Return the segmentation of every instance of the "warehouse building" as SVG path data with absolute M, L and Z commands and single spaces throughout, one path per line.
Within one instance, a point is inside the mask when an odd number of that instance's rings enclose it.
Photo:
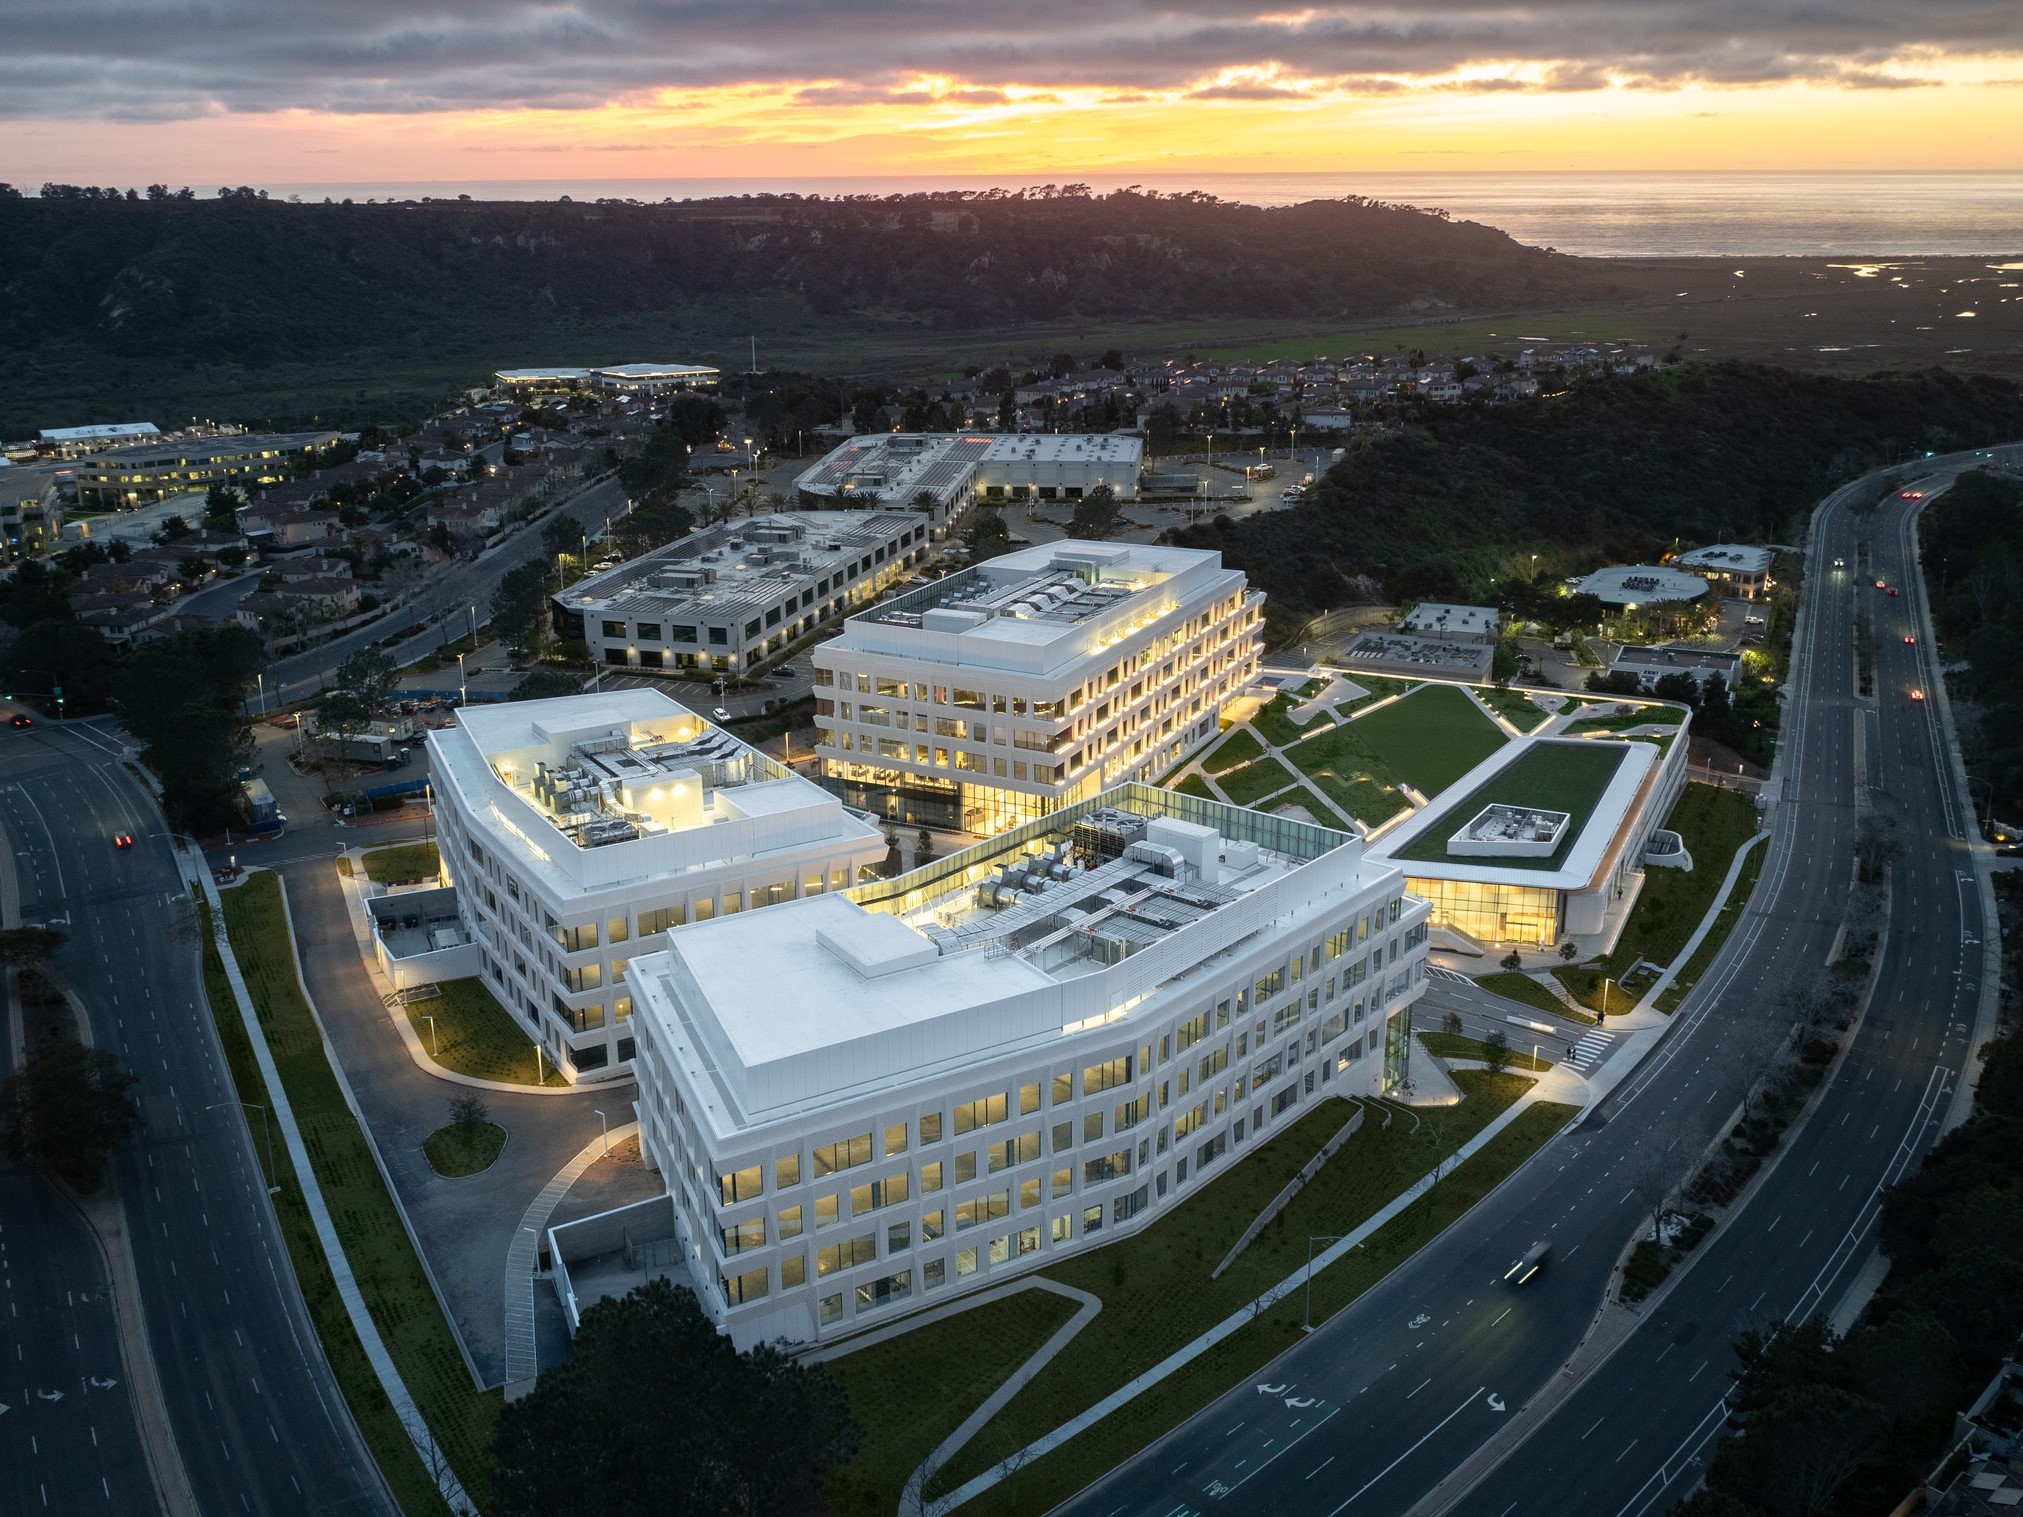
M 630 963 L 643 1148 L 666 1182 L 674 1213 L 672 1270 L 740 1347 L 776 1339 L 823 1342 L 942 1303 L 1151 1226 L 1256 1146 L 1330 1096 L 1371 1097 L 1407 1074 L 1411 1004 L 1423 990 L 1427 907 L 1406 895 L 1400 869 L 1367 856 L 1358 838 L 1308 824 L 1134 783 L 899 877 L 745 916 L 676 927 Z
M 745 672 L 830 621 L 872 601 L 927 556 L 928 520 L 918 512 L 786 512 L 727 522 L 695 533 L 573 585 L 554 599 L 558 632 L 584 639 L 599 666 L 675 672 L 700 677 Z
M 851 618 L 840 635 L 814 649 L 817 743 L 825 780 L 853 805 L 890 820 L 994 834 L 1123 781 L 1157 776 L 1217 730 L 1221 708 L 1255 678 L 1261 646 L 1263 597 L 1212 551 L 1067 540 L 1010 553 L 905 593 Z
M 795 480 L 800 502 L 811 507 L 850 503 L 927 511 L 938 528 L 957 518 L 975 500 L 1079 500 L 1098 486 L 1108 486 L 1121 502 L 1138 498 L 1144 443 L 1139 437 L 1108 434 L 928 434 L 894 433 L 861 436 L 845 441 Z
M 559 366 L 495 370 L 494 387 L 515 399 L 548 392 L 593 389 L 654 394 L 666 392 L 715 389 L 721 377 L 718 369 L 709 366 L 641 362 L 590 368 Z
M 827 793 L 655 690 L 626 691 L 462 709 L 458 726 L 428 733 L 445 887 L 378 898 L 374 915 L 382 964 L 396 984 L 478 975 L 571 1080 L 622 1075 L 633 1060 L 632 1003 L 623 978 L 631 948 L 675 925 L 726 917 L 847 887 L 886 855 L 884 837 Z

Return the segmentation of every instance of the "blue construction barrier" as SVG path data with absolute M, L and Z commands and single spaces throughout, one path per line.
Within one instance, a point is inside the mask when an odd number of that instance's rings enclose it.
M 414 779 L 382 786 L 363 789 L 358 793 L 369 799 L 422 793 L 429 783 L 424 779 Z

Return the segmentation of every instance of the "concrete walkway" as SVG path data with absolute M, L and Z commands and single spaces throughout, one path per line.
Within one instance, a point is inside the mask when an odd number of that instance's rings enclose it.
M 1585 1083 L 1576 1076 L 1555 1068 L 1433 1171 L 1420 1178 L 1356 1228 L 1294 1272 L 1143 1373 L 1008 1458 L 1001 1465 L 974 1478 L 926 1508 L 938 1517 L 960 1506 L 997 1484 L 1007 1470 L 1025 1467 L 1130 1402 L 1245 1327 L 1375 1234 L 1433 1187 L 1438 1178 L 1478 1152 L 1537 1101 L 1555 1099 L 1586 1109 L 1592 1098 Z
M 577 1180 L 608 1153 L 612 1138 L 621 1142 L 638 1134 L 639 1125 L 636 1121 L 624 1124 L 588 1144 L 550 1179 L 526 1210 L 508 1248 L 505 1272 L 505 1387 L 507 1399 L 514 1399 L 530 1390 L 539 1372 L 534 1294 L 540 1239 L 554 1211 Z
M 211 927 L 236 1006 L 266 1087 L 275 1125 L 279 1127 L 321 1247 L 347 1315 L 381 1387 L 410 1438 L 425 1469 L 435 1472 L 439 1490 L 452 1512 L 476 1515 L 477 1509 L 449 1467 L 392 1360 L 365 1303 L 338 1236 L 280 1076 L 226 933 L 222 903 L 207 870 L 198 877 L 212 912 Z
M 1653 1016 L 1662 1017 L 1666 1014 L 1656 1010 L 1656 1001 L 1672 984 L 1689 963 L 1717 922 L 1740 876 L 1752 849 L 1769 838 L 1769 831 L 1758 831 L 1737 848 L 1721 887 L 1699 925 L 1679 953 L 1647 990 L 1632 1013 L 1622 1020 L 1629 1026 L 1639 1025 L 1630 1019 L 1637 1013 L 1648 1012 Z
M 389 1021 L 416 1069 L 448 1083 L 512 1095 L 569 1097 L 581 1094 L 582 1086 L 539 1086 L 474 1077 L 443 1067 L 431 1057 L 399 1003 L 396 990 L 381 969 L 374 947 L 366 906 L 369 897 L 362 862 L 363 847 L 353 846 L 343 852 L 353 865 L 351 875 L 339 874 L 339 883 L 366 976 L 380 996 Z M 528 1045 L 530 1051 L 536 1046 L 530 1037 Z

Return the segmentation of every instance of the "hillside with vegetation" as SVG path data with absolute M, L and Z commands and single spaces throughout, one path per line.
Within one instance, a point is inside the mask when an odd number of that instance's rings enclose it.
M 549 202 L 289 203 L 242 190 L 206 197 L 48 186 L 37 196 L 0 188 L 0 341 L 12 359 L 0 381 L 0 432 L 95 419 L 100 409 L 143 408 L 166 426 L 199 399 L 236 386 L 280 410 L 332 409 L 383 386 L 375 372 L 459 361 L 467 384 L 502 366 L 744 354 L 747 341 L 898 326 L 951 332 L 1057 322 L 1277 317 L 1350 320 L 1463 309 L 1536 308 L 1609 290 L 1606 267 L 1522 245 L 1494 228 L 1359 198 L 1262 209 L 1198 195 L 958 192 L 882 197 L 752 196 L 658 204 Z
M 1838 481 L 1931 451 L 1986 445 L 2023 436 L 2023 389 L 2004 379 L 1933 371 L 1854 380 L 1753 365 L 1695 364 L 1636 376 L 1582 381 L 1561 395 L 1500 406 L 1428 406 L 1406 416 L 1395 430 L 1359 441 L 1296 507 L 1236 521 L 1221 518 L 1175 534 L 1190 546 L 1218 548 L 1271 596 L 1270 611 L 1282 632 L 1323 611 L 1386 598 L 1449 598 L 1500 602 L 1526 614 L 1547 611 L 1560 574 L 1584 571 L 1603 561 L 1638 563 L 1683 542 L 1793 540 L 1805 512 Z
M 2023 479 L 1975 470 L 1926 506 L 1919 523 L 1924 573 L 1970 773 L 1976 781 L 1977 801 L 1991 804 L 1995 816 L 2009 822 L 2023 815 L 2023 668 L 2015 654 L 2023 635 L 2023 604 L 2014 591 L 2023 572 Z

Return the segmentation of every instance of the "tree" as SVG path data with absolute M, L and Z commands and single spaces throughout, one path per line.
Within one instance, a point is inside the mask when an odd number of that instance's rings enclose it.
M 1491 673 L 1492 681 L 1499 685 L 1506 685 L 1520 673 L 1520 662 L 1514 639 L 1504 638 L 1498 640 L 1493 651 Z
M 164 804 L 172 824 L 182 831 L 197 832 L 226 824 L 234 817 L 239 796 L 238 773 L 252 754 L 244 697 L 266 657 L 262 639 L 249 629 L 230 623 L 218 627 L 193 629 L 145 644 L 129 653 L 113 685 L 113 696 L 164 787 Z
M 918 830 L 916 837 L 915 867 L 931 861 L 935 856 L 935 841 L 929 830 L 923 827 Z
M 1501 1074 L 1507 1071 L 1511 1063 L 1511 1056 L 1507 1035 L 1500 1029 L 1490 1033 L 1485 1042 L 1484 1062 L 1492 1074 Z
M 1443 1017 L 1443 1025 L 1446 1034 L 1458 1036 L 1463 1032 L 1463 1021 L 1457 1010 L 1449 1009 Z
M 1078 539 L 1105 540 L 1117 528 L 1120 513 L 1114 490 L 1108 485 L 1100 485 L 1088 491 L 1075 506 L 1071 524 L 1072 535 Z
M 316 709 L 316 724 L 319 735 L 334 737 L 337 743 L 337 757 L 342 768 L 349 760 L 349 739 L 369 726 L 372 714 L 371 709 L 359 695 L 352 691 L 339 689 L 325 696 Z
M 67 940 L 67 935 L 60 929 L 37 926 L 20 926 L 0 931 L 0 963 L 12 968 L 24 968 L 36 965 L 52 956 Z
M 981 562 L 1001 555 L 1011 550 L 1010 532 L 1001 512 L 997 510 L 978 508 L 963 539 L 972 563 Z
M 573 556 L 582 553 L 583 533 L 574 519 L 566 516 L 559 516 L 549 521 L 543 528 L 540 538 L 544 552 L 551 558 L 566 555 Z
M 66 1037 L 41 1045 L 21 1071 L 0 1084 L 0 1149 L 15 1159 L 36 1163 L 79 1193 L 90 1194 L 103 1186 L 106 1159 L 113 1148 L 140 1130 L 142 1120 L 130 1093 L 136 1077 L 121 1070 L 113 1054 Z
M 546 632 L 549 587 L 546 560 L 534 559 L 515 567 L 505 575 L 491 598 L 491 619 L 495 632 L 510 645 L 537 654 Z
M 508 701 L 518 701 L 548 699 L 580 693 L 583 687 L 582 677 L 560 669 L 543 666 L 531 670 L 511 688 L 508 694 Z
M 495 1426 L 492 1508 L 497 1517 L 603 1517 L 615 1509 L 776 1517 L 815 1509 L 824 1474 L 850 1457 L 862 1439 L 841 1385 L 825 1366 L 799 1364 L 768 1343 L 739 1354 L 687 1291 L 657 1278 L 618 1300 L 604 1300 L 584 1312 L 570 1362 L 545 1369 L 531 1394 L 505 1406 Z
M 457 1096 L 450 1101 L 451 1125 L 467 1135 L 474 1135 L 489 1123 L 489 1111 L 487 1101 L 480 1095 L 474 1093 Z
M 376 648 L 369 647 L 358 650 L 341 661 L 333 672 L 333 684 L 337 689 L 352 692 L 365 704 L 368 714 L 378 711 L 389 698 L 397 676 L 397 667 L 390 655 Z
M 210 530 L 225 533 L 237 534 L 239 530 L 237 512 L 246 503 L 238 489 L 222 482 L 213 482 L 206 492 L 204 512 L 206 525 Z
M 1505 970 L 1511 972 L 1519 971 L 1522 967 L 1522 957 L 1518 951 L 1514 950 L 1500 961 L 1501 967 Z
M 1578 947 L 1574 941 L 1570 939 L 1561 944 L 1558 953 L 1564 962 L 1571 963 L 1578 957 L 1579 951 Z

